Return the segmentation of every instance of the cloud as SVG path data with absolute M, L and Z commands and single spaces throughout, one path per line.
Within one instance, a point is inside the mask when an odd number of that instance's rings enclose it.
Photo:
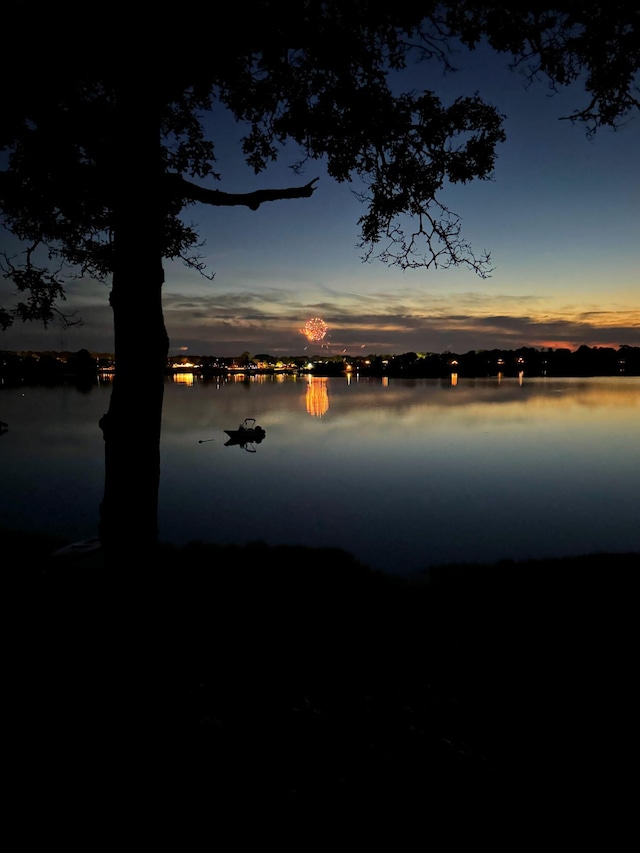
M 275 289 L 259 293 L 219 294 L 188 301 L 178 299 L 167 304 L 166 318 L 171 335 L 186 336 L 195 333 L 207 352 L 228 356 L 244 350 L 280 354 L 298 354 L 313 348 L 298 331 L 308 316 L 322 316 L 329 326 L 329 333 L 323 347 L 336 353 L 364 346 L 368 352 L 444 351 L 448 349 L 460 352 L 476 349 L 552 345 L 548 341 L 560 341 L 564 345 L 640 345 L 640 311 L 617 311 L 591 310 L 579 313 L 534 310 L 541 300 L 540 296 L 469 294 L 454 297 L 431 294 L 430 309 L 416 303 L 416 293 L 375 293 L 363 299 L 353 294 L 335 296 L 332 300 L 314 301 L 292 296 L 288 291 Z M 508 312 L 492 312 L 488 310 L 497 303 L 513 308 Z M 194 323 L 197 314 L 205 318 L 197 332 Z M 463 304 L 467 311 L 457 310 Z
M 462 351 L 481 349 L 560 346 L 640 346 L 640 308 L 618 304 L 599 305 L 592 297 L 590 304 L 555 304 L 551 298 L 542 294 L 493 293 L 488 291 L 454 293 L 443 290 L 415 288 L 380 289 L 363 295 L 351 289 L 345 291 L 334 285 L 310 291 L 282 286 L 227 291 L 212 287 L 209 292 L 165 293 L 163 299 L 166 326 L 174 354 L 184 345 L 191 354 L 230 356 L 244 352 L 284 355 L 327 353 L 338 355 L 346 349 L 349 354 Z M 108 290 L 101 285 L 75 291 L 73 304 L 84 324 L 65 330 L 55 325 L 47 330 L 37 325 L 19 323 L 0 336 L 0 349 L 113 350 L 113 315 L 108 303 Z M 322 316 L 330 331 L 321 347 L 310 344 L 299 331 L 310 316 Z

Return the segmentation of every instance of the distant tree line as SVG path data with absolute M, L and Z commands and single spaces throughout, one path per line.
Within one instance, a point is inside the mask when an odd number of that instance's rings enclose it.
M 354 370 L 362 376 L 386 376 L 398 378 L 446 378 L 453 374 L 469 378 L 499 375 L 516 376 L 521 372 L 528 376 L 589 376 L 640 375 L 640 347 L 621 345 L 617 348 L 581 346 L 574 351 L 567 348 L 533 348 L 474 350 L 463 353 L 450 352 L 436 353 L 370 354 L 366 356 L 331 355 L 299 356 L 273 356 L 268 354 L 250 355 L 247 351 L 236 357 L 193 356 L 168 359 L 167 373 L 184 368 L 205 375 L 221 375 L 238 368 L 249 371 L 272 372 L 284 369 L 303 371 L 322 376 L 339 376 Z M 93 353 L 81 348 L 78 352 L 0 351 L 0 382 L 53 382 L 73 379 L 92 384 L 101 371 L 109 370 L 114 364 L 113 353 Z
M 445 377 L 455 373 L 461 377 L 477 377 L 498 375 L 517 376 L 521 371 L 528 376 L 559 376 L 640 375 L 640 347 L 622 345 L 616 349 L 609 347 L 590 347 L 583 345 L 574 351 L 567 348 L 554 348 L 541 349 L 522 347 L 515 350 L 494 349 L 488 350 L 472 350 L 463 354 L 450 352 L 419 354 L 412 352 L 386 357 L 376 356 L 362 372 L 371 375 L 386 375 L 396 377 Z
M 36 382 L 42 384 L 55 383 L 71 379 L 83 385 L 93 385 L 100 369 L 108 366 L 112 361 L 110 354 L 91 353 L 84 348 L 76 352 L 55 352 L 51 351 L 43 352 L 26 351 L 28 352 L 0 351 L 0 382 L 19 383 L 27 383 Z

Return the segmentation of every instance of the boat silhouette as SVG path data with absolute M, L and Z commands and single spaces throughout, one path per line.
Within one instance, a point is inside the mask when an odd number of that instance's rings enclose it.
M 255 444 L 261 443 L 266 436 L 266 432 L 261 426 L 257 425 L 255 418 L 247 418 L 234 430 L 224 430 L 228 438 L 224 446 L 229 446 L 238 445 L 249 452 L 256 452 Z

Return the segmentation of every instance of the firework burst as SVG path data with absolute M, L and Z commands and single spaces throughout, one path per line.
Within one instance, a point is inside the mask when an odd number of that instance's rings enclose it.
M 322 341 L 325 337 L 328 331 L 328 327 L 324 320 L 316 317 L 308 320 L 300 331 L 311 342 L 317 343 Z

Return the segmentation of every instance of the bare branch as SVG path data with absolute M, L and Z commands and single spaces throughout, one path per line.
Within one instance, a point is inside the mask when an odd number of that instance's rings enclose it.
M 204 256 L 200 254 L 195 253 L 190 255 L 184 254 L 179 255 L 180 258 L 187 267 L 200 273 L 205 279 L 212 281 L 215 277 L 215 273 L 208 274 L 205 272 L 207 267 L 203 259 Z M 202 242 L 200 246 L 205 245 Z
M 173 194 L 186 201 L 199 202 L 216 206 L 244 206 L 256 211 L 262 203 L 270 201 L 286 200 L 311 197 L 316 188 L 314 184 L 320 179 L 317 177 L 301 187 L 259 190 L 248 193 L 230 193 L 201 187 L 186 180 L 181 175 L 171 174 L 166 177 L 171 182 Z
M 475 272 L 479 277 L 485 279 L 491 276 L 494 269 L 491 265 L 491 255 L 486 252 L 479 257 L 475 256 L 470 245 L 462 236 L 460 217 L 434 198 L 432 204 L 440 210 L 437 216 L 431 215 L 426 209 L 417 214 L 418 228 L 407 234 L 398 219 L 388 219 L 384 228 L 379 231 L 376 239 L 361 239 L 358 247 L 363 250 L 362 261 L 369 262 L 374 256 L 389 266 L 396 266 L 403 270 L 422 268 L 446 269 L 463 265 Z M 380 250 L 377 245 L 384 236 L 386 241 Z

